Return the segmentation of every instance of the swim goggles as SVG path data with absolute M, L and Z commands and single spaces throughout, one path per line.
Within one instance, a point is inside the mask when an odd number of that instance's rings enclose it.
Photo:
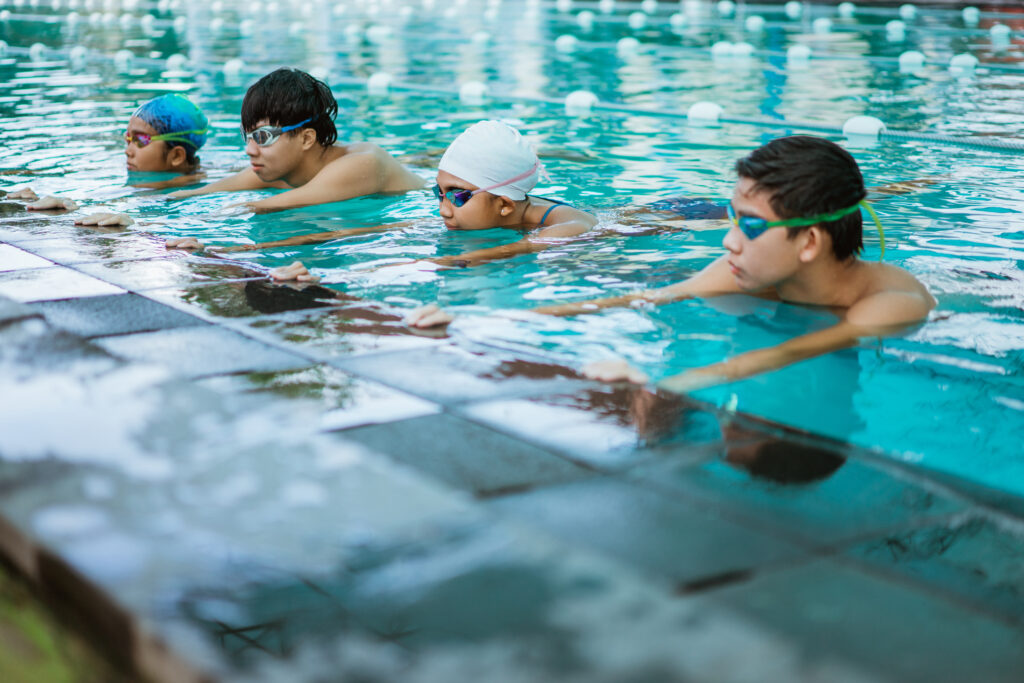
M 152 142 L 160 141 L 177 142 L 192 146 L 193 148 L 199 149 L 195 142 L 183 136 L 190 135 L 207 135 L 209 128 L 200 130 L 192 130 L 163 134 L 153 135 L 137 132 L 133 132 L 125 131 L 124 138 L 126 144 L 135 144 L 140 148 L 144 148 Z
M 727 213 L 730 221 L 741 230 L 748 239 L 754 240 L 770 228 L 783 227 L 804 227 L 834 221 L 851 214 L 862 208 L 866 210 L 872 218 L 879 232 L 881 253 L 880 258 L 884 257 L 885 247 L 884 230 L 874 209 L 866 201 L 861 201 L 852 206 L 832 212 L 817 215 L 812 217 L 787 219 L 778 221 L 771 221 L 755 216 L 737 216 L 731 204 L 727 205 Z
M 461 207 L 471 199 L 474 195 L 508 185 L 528 177 L 537 171 L 541 164 L 538 159 L 530 169 L 514 177 L 484 188 L 473 190 L 459 189 L 455 189 L 444 192 L 437 183 L 432 189 L 435 197 L 439 202 L 446 198 L 457 208 Z
M 311 122 L 318 117 L 311 117 L 293 125 L 280 127 L 276 126 L 263 126 L 247 133 L 243 129 L 242 133 L 244 145 L 251 139 L 260 147 L 267 147 L 273 145 L 283 133 L 298 129 Z

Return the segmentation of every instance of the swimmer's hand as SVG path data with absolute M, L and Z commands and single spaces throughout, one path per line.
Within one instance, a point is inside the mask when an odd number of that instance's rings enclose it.
M 75 225 L 107 227 L 105 226 L 117 226 L 126 227 L 134 224 L 134 220 L 126 214 L 114 212 L 99 212 L 74 220 Z
M 290 265 L 270 270 L 269 275 L 272 280 L 277 281 L 293 281 L 313 283 L 319 282 L 320 278 L 311 274 L 301 262 L 297 261 Z
M 624 359 L 611 359 L 589 363 L 581 369 L 581 374 L 588 379 L 606 382 L 628 382 L 636 384 L 645 384 L 649 381 L 649 377 L 641 371 L 631 366 Z
M 38 195 L 30 187 L 26 187 L 6 194 L 6 199 L 34 201 L 39 199 Z
M 714 365 L 710 367 L 687 371 L 664 379 L 657 383 L 657 387 L 676 393 L 686 393 L 728 382 L 734 379 L 713 369 Z
M 430 304 L 416 308 L 404 318 L 404 323 L 410 327 L 423 328 L 433 327 L 448 324 L 454 319 L 454 316 L 444 311 L 435 304 Z
M 184 237 L 180 238 L 172 238 L 165 241 L 165 248 L 172 249 L 197 250 L 205 248 L 203 244 L 195 238 L 189 237 Z
M 31 211 L 73 211 L 79 208 L 76 202 L 70 199 L 50 195 L 44 197 L 33 203 L 27 205 L 26 208 Z
M 197 195 L 203 193 L 198 190 L 177 190 L 179 191 L 172 192 L 165 196 L 167 200 L 173 200 L 182 199 Z

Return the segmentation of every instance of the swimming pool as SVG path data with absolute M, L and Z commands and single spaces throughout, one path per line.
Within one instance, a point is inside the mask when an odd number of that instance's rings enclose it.
M 0 36 L 8 45 L 0 62 L 0 182 L 128 211 L 141 222 L 133 228 L 165 236 L 190 235 L 221 244 L 272 240 L 308 232 L 413 220 L 407 229 L 310 246 L 238 254 L 236 259 L 272 268 L 299 258 L 336 289 L 401 308 L 435 300 L 460 315 L 448 332 L 457 342 L 575 366 L 610 355 L 624 356 L 657 378 L 828 325 L 835 317 L 825 312 L 748 299 L 684 302 L 649 310 L 622 309 L 565 320 L 525 314 L 534 306 L 667 284 L 697 270 L 720 253 L 723 229 L 714 226 L 652 234 L 624 222 L 621 209 L 672 195 L 729 197 L 734 159 L 775 136 L 812 131 L 843 141 L 838 131 L 851 115 L 873 115 L 895 129 L 958 135 L 980 144 L 952 145 L 921 139 L 850 145 L 870 186 L 929 178 L 919 192 L 879 199 L 875 205 L 886 228 L 886 261 L 906 268 L 927 284 L 940 303 L 926 326 L 752 379 L 697 392 L 696 397 L 1017 493 L 1024 493 L 1020 443 L 1024 440 L 1023 192 L 1024 160 L 1019 152 L 988 148 L 982 143 L 1019 140 L 1024 130 L 1024 60 L 1014 33 L 1004 44 L 990 32 L 996 22 L 1021 30 L 1011 15 L 984 14 L 975 28 L 956 11 L 921 9 L 914 18 L 899 19 L 896 8 L 861 9 L 853 18 L 841 18 L 831 6 L 804 6 L 800 18 L 789 18 L 781 6 L 742 5 L 725 17 L 709 3 L 660 3 L 637 29 L 639 3 L 431 2 L 328 3 L 29 2 L 4 3 Z M 598 211 L 606 232 L 543 252 L 469 269 L 429 270 L 410 261 L 513 241 L 519 234 L 500 230 L 462 234 L 445 232 L 429 192 L 368 198 L 288 213 L 257 216 L 216 213 L 230 200 L 215 195 L 176 203 L 126 186 L 118 135 L 136 103 L 165 91 L 186 92 L 209 114 L 215 132 L 201 156 L 215 178 L 245 164 L 238 133 L 238 111 L 247 83 L 280 64 L 309 69 L 332 84 L 341 104 L 339 138 L 376 141 L 429 179 L 440 152 L 457 133 L 479 118 L 507 118 L 535 140 L 551 177 L 536 192 Z M 574 90 L 591 90 L 601 102 L 632 106 L 568 116 L 561 101 Z M 726 123 L 694 126 L 681 113 L 701 99 L 722 105 Z M 480 105 L 459 101 L 460 84 L 486 81 L 491 95 Z M 913 72 L 900 71 L 898 57 L 910 49 L 923 52 L 928 61 Z M 370 94 L 364 80 L 379 71 L 393 75 L 390 91 Z M 957 73 L 946 67 L 952 55 L 977 55 L 979 68 Z M 878 236 L 867 230 L 865 259 L 878 258 Z M 168 57 L 186 55 L 185 70 L 168 72 Z M 787 50 L 795 44 L 811 48 L 810 60 Z M 721 44 L 752 45 L 751 55 Z M 886 25 L 904 20 L 902 35 Z

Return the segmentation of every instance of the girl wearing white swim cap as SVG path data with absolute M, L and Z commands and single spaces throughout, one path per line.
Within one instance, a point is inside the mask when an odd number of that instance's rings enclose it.
M 487 260 L 543 250 L 546 246 L 542 240 L 577 236 L 591 229 L 598 222 L 595 217 L 558 201 L 529 196 L 529 192 L 536 186 L 542 167 L 537 155 L 517 130 L 502 122 L 489 120 L 476 123 L 456 138 L 442 157 L 433 192 L 440 203 L 439 211 L 446 227 L 459 230 L 491 229 L 496 227 L 532 230 L 521 242 L 437 260 L 442 263 L 457 262 L 461 265 L 470 265 Z

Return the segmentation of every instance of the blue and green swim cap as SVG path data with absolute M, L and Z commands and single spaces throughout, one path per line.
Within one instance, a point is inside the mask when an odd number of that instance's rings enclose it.
M 208 132 L 208 119 L 197 106 L 181 94 L 166 94 L 154 98 L 139 106 L 133 115 L 154 128 L 158 135 L 170 136 L 162 138 L 169 143 L 178 143 L 190 149 L 193 153 L 203 146 L 206 141 Z

